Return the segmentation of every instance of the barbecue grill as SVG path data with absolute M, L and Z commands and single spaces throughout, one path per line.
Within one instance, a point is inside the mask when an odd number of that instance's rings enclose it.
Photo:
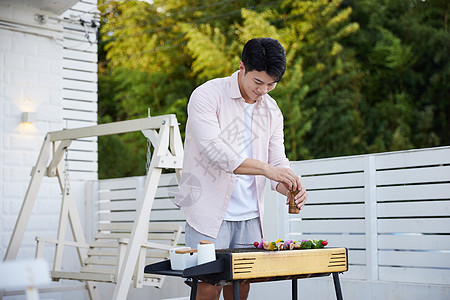
M 241 248 L 239 249 L 222 249 L 216 250 L 216 260 L 179 271 L 172 270 L 169 260 L 145 266 L 144 272 L 148 273 L 181 277 L 192 279 L 190 299 L 192 300 L 196 298 L 198 280 L 217 285 L 233 284 L 233 299 L 239 299 L 239 283 L 248 282 L 257 282 L 292 279 L 292 299 L 297 299 L 297 279 L 332 275 L 337 299 L 342 300 L 342 294 L 338 274 L 348 270 L 347 253 L 347 248 L 331 248 L 273 251 L 251 248 Z

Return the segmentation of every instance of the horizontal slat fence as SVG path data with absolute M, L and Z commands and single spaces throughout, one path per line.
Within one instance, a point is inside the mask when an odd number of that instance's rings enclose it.
M 94 13 L 97 11 L 97 1 L 85 0 L 81 0 L 60 16 L 65 19 L 63 35 L 64 39 L 63 46 L 63 59 L 62 63 L 63 71 L 62 115 L 64 124 L 63 125 L 65 129 L 97 125 L 97 90 L 98 86 L 97 73 L 97 52 L 96 29 L 89 26 L 83 27 L 80 22 L 80 18 L 89 21 L 95 17 Z M 91 138 L 73 142 L 69 147 L 67 157 L 70 179 L 97 180 L 97 164 L 98 160 L 97 155 L 97 138 Z M 85 38 L 87 33 L 89 39 Z
M 328 241 L 331 246 L 344 246 L 348 248 L 349 266 L 351 272 L 343 273 L 343 278 L 361 279 L 365 277 L 366 268 L 365 249 L 365 219 L 364 184 L 364 157 L 357 157 L 356 159 L 348 158 L 291 162 L 291 169 L 302 177 L 302 184 L 307 188 L 309 196 L 307 206 L 297 215 L 289 215 L 289 232 L 285 235 L 294 240 L 311 239 L 323 239 Z
M 434 284 L 450 284 L 450 146 L 430 149 L 415 150 L 347 157 L 314 160 L 291 163 L 293 170 L 302 177 L 302 181 L 309 194 L 307 205 L 299 215 L 290 215 L 288 236 L 293 239 L 327 239 L 331 246 L 343 246 L 349 248 L 349 271 L 344 274 L 343 278 Z
M 145 177 L 132 177 L 128 178 L 99 180 L 98 189 L 98 224 L 119 223 L 131 223 L 135 220 L 136 212 L 143 190 L 145 181 Z M 173 204 L 172 200 L 177 190 L 177 182 L 175 173 L 169 173 L 167 174 L 162 174 L 160 180 L 150 215 L 150 223 L 169 223 L 178 224 L 182 226 L 183 232 L 179 240 L 179 244 L 184 244 L 184 234 L 185 218 L 183 213 L 178 207 Z
M 414 151 L 381 154 L 376 156 L 376 166 L 377 200 L 378 248 L 379 280 L 415 282 L 434 284 L 450 284 L 450 149 L 446 147 L 432 150 Z
M 450 285 L 450 146 L 428 149 L 313 160 L 297 162 L 291 162 L 291 168 L 302 177 L 302 182 L 309 194 L 307 205 L 298 215 L 289 215 L 287 229 L 278 223 L 273 226 L 281 226 L 282 237 L 295 240 L 308 239 L 327 239 L 330 247 L 346 247 L 349 251 L 349 271 L 342 275 L 342 279 L 356 279 L 365 280 Z M 120 217 L 133 218 L 134 212 L 127 210 L 127 201 L 136 201 L 143 189 L 144 177 L 99 180 L 99 193 L 100 219 L 108 222 Z M 174 222 L 184 226 L 184 213 L 171 202 L 177 190 L 175 174 L 163 174 L 159 186 L 151 213 L 150 222 Z M 266 202 L 274 201 L 275 193 L 270 192 L 266 194 Z M 106 182 L 114 189 L 108 190 L 103 189 Z M 285 207 L 278 212 L 287 213 Z M 279 220 L 283 219 L 284 215 L 279 218 L 272 218 Z M 183 233 L 181 243 L 185 242 Z M 284 205 L 281 200 L 278 205 Z M 266 211 L 266 218 L 270 218 Z

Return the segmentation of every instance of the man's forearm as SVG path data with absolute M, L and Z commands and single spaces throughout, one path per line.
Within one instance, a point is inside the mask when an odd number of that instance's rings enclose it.
M 271 167 L 270 165 L 262 162 L 258 160 L 249 158 L 246 158 L 240 166 L 234 170 L 235 175 L 236 174 L 245 175 L 264 175 L 264 177 L 267 173 L 267 169 Z M 288 195 L 289 190 L 283 184 L 279 183 L 276 187 L 276 190 L 280 193 L 286 196 Z
M 246 158 L 234 171 L 235 174 L 246 175 L 262 175 L 271 180 L 281 183 L 285 186 L 286 190 L 296 190 L 301 184 L 299 179 L 297 175 L 289 168 L 280 167 L 276 167 L 258 160 L 249 158 Z
M 307 194 L 306 189 L 303 188 L 298 175 L 296 175 L 290 168 L 285 168 L 275 167 L 260 161 L 254 159 L 246 158 L 239 167 L 234 170 L 234 174 L 249 175 L 262 175 L 269 179 L 279 182 L 276 187 L 276 190 L 283 195 L 288 196 L 290 190 L 295 191 L 299 191 L 294 197 L 294 201 L 301 210 L 305 204 L 307 198 Z M 287 197 L 287 203 L 288 204 L 289 197 Z
M 250 158 L 246 158 L 234 171 L 235 174 L 244 175 L 263 175 L 265 176 L 267 172 L 267 169 L 271 167 L 270 165 L 261 161 L 254 159 Z

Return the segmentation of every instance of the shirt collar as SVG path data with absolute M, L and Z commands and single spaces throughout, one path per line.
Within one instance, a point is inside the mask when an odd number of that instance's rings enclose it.
M 231 76 L 231 98 L 235 99 L 239 99 L 243 97 L 242 96 L 239 87 L 238 81 L 238 77 L 239 71 L 235 71 Z

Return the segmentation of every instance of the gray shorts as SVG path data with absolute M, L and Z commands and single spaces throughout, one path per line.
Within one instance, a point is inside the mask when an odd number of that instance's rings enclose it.
M 242 221 L 223 221 L 219 230 L 217 238 L 213 238 L 209 236 L 200 233 L 193 228 L 186 222 L 185 231 L 185 245 L 194 249 L 195 249 L 200 242 L 200 240 L 208 240 L 214 243 L 216 249 L 241 248 L 247 248 L 252 246 L 255 241 L 261 241 L 262 235 L 259 217 L 253 219 Z

